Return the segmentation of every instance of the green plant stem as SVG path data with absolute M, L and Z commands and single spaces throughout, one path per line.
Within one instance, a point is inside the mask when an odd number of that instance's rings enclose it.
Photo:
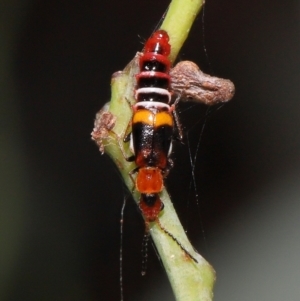
M 213 269 L 203 257 L 194 251 L 178 218 L 168 194 L 165 189 L 161 194 L 161 199 L 164 204 L 164 208 L 159 217 L 161 225 L 171 233 L 198 262 L 196 263 L 181 249 L 175 241 L 163 232 L 155 222 L 150 224 L 150 232 L 166 271 L 172 287 L 175 297 L 177 301 L 207 301 L 212 300 L 213 295 L 212 290 L 215 279 L 215 274 Z M 139 195 L 134 189 L 134 185 L 128 173 L 135 168 L 135 164 L 127 162 L 121 150 L 123 147 L 125 152 L 129 155 L 128 145 L 121 143 L 124 136 L 132 116 L 132 111 L 129 103 L 134 103 L 133 93 L 135 84 L 135 79 L 134 75 L 138 73 L 137 59 L 135 59 L 121 72 L 115 73 L 112 79 L 112 98 L 109 106 L 109 110 L 117 119 L 111 135 L 103 141 L 105 144 L 105 151 L 112 159 L 119 169 L 129 190 L 133 192 L 133 196 L 136 202 L 139 203 Z M 169 33 L 172 52 L 170 58 L 173 63 L 188 34 L 195 18 L 200 10 L 202 4 L 202 0 L 174 0 L 171 3 L 166 17 L 161 27 Z
M 176 58 L 190 31 L 191 27 L 203 4 L 203 0 L 173 0 L 170 5 L 166 16 L 160 28 L 167 31 L 170 37 L 171 51 L 170 59 L 173 63 Z

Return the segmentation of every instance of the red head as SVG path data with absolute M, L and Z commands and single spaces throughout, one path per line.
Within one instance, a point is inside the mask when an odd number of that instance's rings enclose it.
M 144 53 L 151 52 L 162 54 L 162 55 L 167 56 L 170 54 L 170 50 L 169 37 L 166 31 L 162 30 L 157 30 L 159 31 L 154 32 L 150 38 L 146 41 L 144 48 Z

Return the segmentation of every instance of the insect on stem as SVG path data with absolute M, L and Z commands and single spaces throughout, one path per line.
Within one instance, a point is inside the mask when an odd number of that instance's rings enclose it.
M 179 102 L 192 101 L 209 105 L 230 101 L 234 93 L 234 86 L 231 81 L 205 75 L 193 62 L 182 62 L 171 68 L 170 56 L 174 57 L 174 53 L 169 42 L 169 34 L 164 30 L 158 30 L 147 40 L 142 53 L 138 53 L 132 61 L 124 70 L 114 74 L 112 80 L 112 101 L 97 114 L 92 134 L 92 138 L 98 146 L 101 153 L 107 152 L 118 166 L 128 188 L 131 189 L 145 222 L 145 230 L 142 247 L 142 276 L 146 273 L 150 232 L 168 274 L 175 293 L 185 291 L 184 287 L 192 288 L 186 284 L 197 283 L 191 296 L 199 296 L 199 290 L 207 295 L 207 301 L 212 299 L 212 291 L 206 292 L 206 285 L 199 283 L 198 279 L 204 279 L 212 288 L 215 277 L 214 269 L 197 253 L 193 249 L 188 240 L 164 188 L 165 180 L 173 166 L 172 156 L 172 143 L 176 135 L 183 136 L 176 108 Z M 122 251 L 122 245 L 120 251 L 120 270 L 121 300 L 123 300 Z M 182 268 L 189 270 L 184 279 L 178 279 L 176 275 L 180 274 Z M 121 236 L 123 232 L 123 214 L 124 208 L 122 208 L 121 223 Z M 183 256 L 189 260 L 182 260 Z M 128 139 L 122 140 L 127 135 Z M 178 285 L 179 281 L 184 285 Z M 194 298 L 188 300 L 199 300 Z

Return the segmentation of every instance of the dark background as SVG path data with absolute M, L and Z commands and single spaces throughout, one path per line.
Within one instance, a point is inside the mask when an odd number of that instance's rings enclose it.
M 119 276 L 120 212 L 124 196 L 128 195 L 115 168 L 107 156 L 101 156 L 90 137 L 95 114 L 110 97 L 110 77 L 113 72 L 123 69 L 153 30 L 168 5 L 168 1 L 38 1 L 15 1 L 0 1 L 1 47 L 1 96 L 1 190 L 0 234 L 1 278 L 0 299 L 4 301 L 79 300 L 119 300 Z M 300 295 L 300 232 L 299 228 L 300 206 L 300 107 L 299 103 L 300 69 L 299 25 L 300 9 L 299 1 L 233 1 L 207 0 L 204 21 L 206 57 L 203 44 L 203 22 L 199 16 L 179 59 L 194 60 L 207 73 L 230 79 L 236 84 L 236 94 L 233 100 L 219 110 L 212 109 L 204 129 L 195 170 L 200 204 L 196 207 L 195 194 L 189 188 L 191 171 L 186 140 L 175 148 L 175 166 L 166 182 L 175 206 L 193 244 L 201 254 L 208 259 L 217 271 L 215 301 L 254 300 L 298 300 Z M 144 225 L 135 203 L 129 198 L 125 212 L 123 259 L 125 300 L 174 300 L 166 275 L 152 248 L 149 253 L 149 266 L 147 276 L 141 277 L 141 247 Z M 181 106 L 181 120 L 194 153 L 204 121 L 206 106 L 198 105 L 193 107 Z

